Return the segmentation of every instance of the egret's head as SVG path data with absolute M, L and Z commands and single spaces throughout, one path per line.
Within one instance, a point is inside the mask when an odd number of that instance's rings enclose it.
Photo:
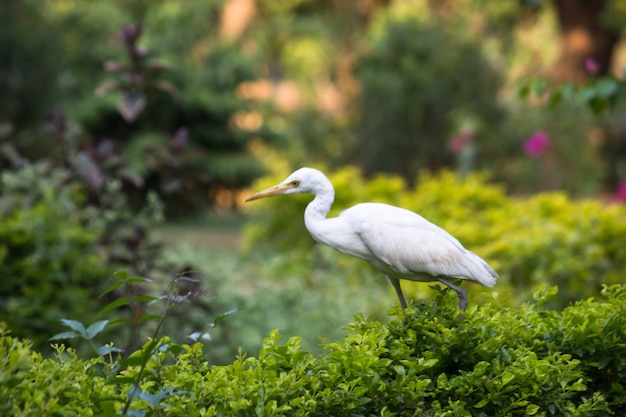
M 322 190 L 332 189 L 332 185 L 323 173 L 316 169 L 304 167 L 297 170 L 288 176 L 285 180 L 278 184 L 258 192 L 252 195 L 245 200 L 247 202 L 267 197 L 287 194 L 308 193 L 316 194 Z

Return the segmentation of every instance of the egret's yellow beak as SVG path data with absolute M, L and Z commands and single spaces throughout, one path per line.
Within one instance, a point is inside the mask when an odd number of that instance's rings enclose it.
M 245 202 L 261 199 L 266 197 L 275 196 L 283 194 L 288 190 L 294 187 L 291 183 L 287 184 L 283 184 L 281 183 L 258 192 L 248 197 Z

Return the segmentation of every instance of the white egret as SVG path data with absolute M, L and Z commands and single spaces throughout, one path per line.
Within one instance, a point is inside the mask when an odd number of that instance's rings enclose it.
M 246 202 L 272 196 L 301 193 L 312 193 L 315 197 L 306 207 L 304 218 L 306 227 L 315 240 L 338 251 L 367 261 L 375 268 L 385 273 L 396 292 L 403 310 L 407 305 L 401 288 L 400 279 L 424 282 L 438 281 L 452 289 L 458 294 L 461 310 L 465 310 L 467 305 L 467 292 L 448 280 L 457 279 L 472 281 L 492 288 L 496 283 L 497 273 L 479 256 L 464 248 L 460 242 L 449 233 L 414 212 L 382 203 L 361 203 L 343 211 L 335 218 L 326 218 L 334 200 L 334 189 L 328 178 L 318 170 L 304 167 L 295 171 L 279 184 L 256 193 L 247 198 Z

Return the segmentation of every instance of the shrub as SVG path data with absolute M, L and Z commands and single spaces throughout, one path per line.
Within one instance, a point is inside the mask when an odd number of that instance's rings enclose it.
M 61 171 L 49 172 L 43 164 L 25 167 L 18 172 L 4 172 L 0 181 L 2 191 L 0 225 L 0 320 L 9 323 L 14 332 L 22 337 L 29 337 L 38 347 L 60 328 L 59 320 L 67 315 L 86 318 L 95 313 L 92 300 L 97 296 L 97 285 L 111 272 L 104 257 L 99 253 L 97 243 L 102 233 L 104 224 L 90 222 L 88 214 L 82 210 L 80 188 L 76 186 L 58 187 L 66 178 Z
M 57 359 L 45 359 L 31 352 L 29 344 L 13 338 L 0 326 L 0 395 L 3 399 L 0 411 L 9 415 L 111 415 L 116 412 L 128 415 L 291 416 L 403 416 L 426 415 L 449 416 L 546 415 L 583 416 L 623 415 L 626 410 L 624 383 L 626 379 L 626 325 L 626 286 L 605 287 L 603 301 L 589 299 L 558 312 L 544 309 L 543 305 L 556 291 L 556 287 L 535 293 L 535 304 L 525 304 L 518 309 L 499 308 L 490 303 L 479 309 L 472 305 L 461 322 L 454 293 L 442 290 L 432 303 L 416 303 L 406 314 L 394 309 L 395 320 L 385 325 L 358 317 L 343 340 L 325 346 L 326 352 L 316 357 L 300 349 L 298 337 L 282 343 L 279 332 L 271 331 L 257 357 L 240 357 L 228 366 L 211 366 L 203 357 L 200 344 L 178 345 L 166 338 L 151 341 L 126 359 L 106 361 L 102 358 L 83 360 L 59 347 Z M 135 386 L 139 372 L 146 374 Z
M 77 317 L 90 322 L 108 300 L 98 299 L 98 295 L 116 267 L 124 266 L 139 274 L 151 274 L 159 262 L 158 248 L 150 238 L 146 227 L 157 220 L 160 212 L 159 204 L 151 198 L 143 211 L 137 214 L 130 211 L 126 200 L 119 190 L 119 183 L 112 180 L 104 183 L 97 193 L 89 194 L 86 185 L 70 170 L 51 164 L 49 160 L 27 165 L 13 171 L 4 171 L 0 177 L 0 275 L 0 321 L 5 321 L 16 335 L 29 338 L 37 349 L 46 349 L 47 339 L 61 330 L 60 318 Z M 97 199 L 98 205 L 89 201 L 92 197 Z
M 510 294 L 510 303 L 519 304 L 543 284 L 558 285 L 561 289 L 558 297 L 551 301 L 552 305 L 564 306 L 573 301 L 599 294 L 602 284 L 620 283 L 626 273 L 626 246 L 622 245 L 620 237 L 626 233 L 626 210 L 620 205 L 608 206 L 602 202 L 591 200 L 573 200 L 560 193 L 544 193 L 528 198 L 512 198 L 507 196 L 502 188 L 489 183 L 485 175 L 473 174 L 464 179 L 448 171 L 433 175 L 423 174 L 415 188 L 411 189 L 400 178 L 393 176 L 377 176 L 369 180 L 364 179 L 356 169 L 349 167 L 331 173 L 329 177 L 335 186 L 337 200 L 329 216 L 337 215 L 341 210 L 363 201 L 376 201 L 393 204 L 415 211 L 452 233 L 468 248 L 486 259 L 501 274 L 497 288 L 501 294 Z M 311 200 L 311 196 L 288 196 L 259 202 L 254 206 L 255 215 L 245 230 L 247 247 L 266 244 L 290 253 L 290 265 L 307 265 L 310 269 L 321 258 L 309 256 L 315 243 L 308 235 L 302 220 L 305 206 Z M 280 174 L 260 181 L 254 188 L 261 188 L 281 181 L 286 175 Z M 360 261 L 347 261 L 355 264 L 367 265 Z

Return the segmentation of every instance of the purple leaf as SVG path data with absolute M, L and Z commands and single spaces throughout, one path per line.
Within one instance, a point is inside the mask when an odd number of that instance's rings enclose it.
M 146 99 L 144 95 L 140 93 L 134 92 L 124 92 L 122 98 L 118 103 L 117 108 L 121 115 L 127 123 L 133 123 L 145 107 L 146 103 Z
M 81 150 L 73 161 L 73 167 L 84 182 L 88 185 L 90 189 L 95 190 L 99 189 L 104 182 L 104 178 L 98 165 L 93 160 L 89 154 Z
M 187 146 L 189 141 L 189 130 L 185 127 L 181 127 L 176 131 L 170 141 L 171 148 L 176 150 L 181 149 Z

